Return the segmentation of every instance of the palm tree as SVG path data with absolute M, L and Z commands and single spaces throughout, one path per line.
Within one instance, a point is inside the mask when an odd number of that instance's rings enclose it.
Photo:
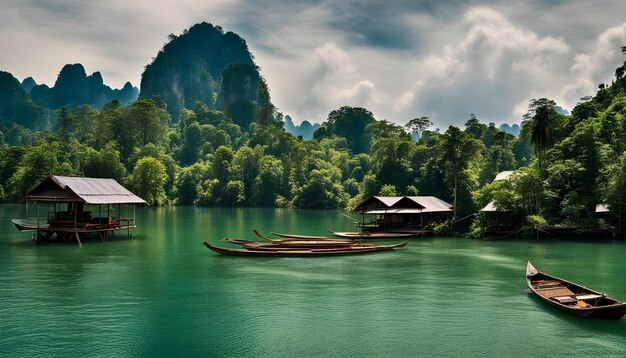
M 553 145 L 555 140 L 554 133 L 555 122 L 557 115 L 555 102 L 546 98 L 534 99 L 530 101 L 527 113 L 523 116 L 526 121 L 525 124 L 529 126 L 530 132 L 530 140 L 533 146 L 538 159 L 539 166 L 543 169 L 543 158 L 546 151 Z

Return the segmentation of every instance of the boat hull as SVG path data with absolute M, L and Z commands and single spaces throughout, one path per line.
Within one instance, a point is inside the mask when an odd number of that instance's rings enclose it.
M 537 294 L 538 297 L 552 306 L 569 313 L 577 316 L 586 318 L 603 319 L 621 319 L 626 313 L 626 303 L 602 307 L 588 308 L 589 309 L 581 308 L 571 308 L 553 301 L 545 298 Z
M 527 266 L 526 275 L 527 285 L 532 292 L 543 301 L 561 310 L 577 316 L 588 318 L 611 319 L 621 319 L 626 313 L 626 302 L 621 301 L 608 297 L 601 293 L 588 288 L 566 280 L 540 272 L 529 262 Z M 577 305 L 581 302 L 581 306 Z
M 220 254 L 242 256 L 259 256 L 282 257 L 305 257 L 328 256 L 334 256 L 371 253 L 376 252 L 387 251 L 402 247 L 406 245 L 408 241 L 395 245 L 380 245 L 371 247 L 369 246 L 361 247 L 357 246 L 337 248 L 316 248 L 306 249 L 296 248 L 285 250 L 256 250 L 251 248 L 249 249 L 234 249 L 215 246 L 204 241 L 203 245 L 209 249 Z

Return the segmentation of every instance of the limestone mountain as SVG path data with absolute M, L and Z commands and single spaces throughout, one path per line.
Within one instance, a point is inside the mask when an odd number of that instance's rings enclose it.
M 24 79 L 21 84 L 22 88 L 26 91 L 26 93 L 30 94 L 31 89 L 37 85 L 36 81 L 31 77 L 28 77 Z
M 68 64 L 63 67 L 56 80 L 55 85 L 51 88 L 44 84 L 32 86 L 30 90 L 30 94 L 34 102 L 39 105 L 51 109 L 57 109 L 61 107 L 74 107 L 85 104 L 89 104 L 96 108 L 101 108 L 104 104 L 117 98 L 123 104 L 129 103 L 137 99 L 138 93 L 138 89 L 133 87 L 128 83 L 121 89 L 114 89 L 104 84 L 102 76 L 100 72 L 95 72 L 87 77 L 84 67 L 80 64 Z M 22 85 L 25 89 L 33 83 L 26 79 Z
M 505 124 L 500 125 L 499 130 L 517 136 L 519 136 L 521 129 L 521 127 L 517 124 L 510 125 L 507 123 L 503 123 Z
M 158 95 L 165 103 L 172 117 L 177 121 L 181 110 L 194 108 L 197 101 L 204 103 L 211 109 L 223 110 L 237 123 L 245 127 L 256 119 L 258 112 L 269 103 L 269 94 L 245 42 L 239 35 L 231 32 L 224 32 L 221 27 L 204 22 L 191 27 L 178 36 L 171 34 L 167 43 L 150 64 L 146 66 L 142 76 L 140 98 L 151 98 Z
M 303 139 L 308 140 L 312 138 L 314 132 L 322 126 L 318 123 L 311 124 L 309 121 L 305 120 L 299 125 L 295 125 L 292 118 L 288 115 L 284 117 L 285 125 L 285 130 L 290 133 L 296 136 L 302 136 Z
M 30 129 L 43 131 L 49 128 L 49 112 L 33 103 L 30 97 L 22 87 L 20 83 L 11 73 L 0 71 L 0 128 L 8 128 L 15 124 L 21 125 Z

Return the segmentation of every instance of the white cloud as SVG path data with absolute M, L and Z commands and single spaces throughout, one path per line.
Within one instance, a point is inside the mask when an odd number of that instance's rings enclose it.
M 624 57 L 620 50 L 621 46 L 624 46 L 626 39 L 626 23 L 610 28 L 597 37 L 593 51 L 590 54 L 580 53 L 575 56 L 574 62 L 570 69 L 570 80 L 562 89 L 558 97 L 563 103 L 567 104 L 570 108 L 582 97 L 595 94 L 598 84 L 610 81 L 614 76 L 615 68 L 621 65 Z
M 568 60 L 569 46 L 561 39 L 550 36 L 542 36 L 512 23 L 502 14 L 490 8 L 480 7 L 469 10 L 465 15 L 463 21 L 466 27 L 466 36 L 455 44 L 448 44 L 438 53 L 434 53 L 424 56 L 418 64 L 417 79 L 411 89 L 403 93 L 395 103 L 395 108 L 399 110 L 410 110 L 418 114 L 432 115 L 437 114 L 437 126 L 446 127 L 450 124 L 462 125 L 472 112 L 485 122 L 512 122 L 519 121 L 520 102 L 529 100 L 531 95 L 548 96 L 557 92 L 559 77 L 555 75 Z
M 149 0 L 82 1 L 78 0 L 5 0 L 0 16 L 0 69 L 12 72 L 19 80 L 31 75 L 39 82 L 52 84 L 63 64 L 81 62 L 88 72 L 101 71 L 106 83 L 119 88 L 127 80 L 138 86 L 142 69 L 161 48 L 170 33 L 178 34 L 195 23 L 206 21 L 238 34 L 246 40 L 270 87 L 273 102 L 286 114 L 291 114 L 295 121 L 324 121 L 329 112 L 344 105 L 366 107 L 378 118 L 402 123 L 417 116 L 429 116 L 441 129 L 450 124 L 462 126 L 472 112 L 483 122 L 515 122 L 520 120 L 530 98 L 548 97 L 569 108 L 582 96 L 594 93 L 599 83 L 612 80 L 614 69 L 624 60 L 618 49 L 626 37 L 623 15 L 626 2 L 615 0 L 605 5 L 569 0 L 549 4 L 541 1 L 520 2 L 489 2 L 491 7 L 477 6 L 487 0 L 468 2 L 421 2 L 398 0 L 389 5 L 372 0 L 287 1 L 273 0 L 258 2 L 247 0 L 163 0 L 156 6 Z

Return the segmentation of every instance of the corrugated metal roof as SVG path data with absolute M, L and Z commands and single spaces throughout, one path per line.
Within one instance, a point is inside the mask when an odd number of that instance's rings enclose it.
M 509 178 L 513 172 L 514 171 L 503 171 L 499 173 L 498 173 L 493 181 L 504 180 L 509 180 Z
M 490 201 L 485 207 L 480 210 L 480 212 L 493 212 L 497 211 L 497 209 L 493 201 Z
M 400 197 L 380 196 L 374 196 L 374 198 L 375 198 L 384 204 L 389 207 L 391 207 L 396 203 L 404 197 Z
M 377 208 L 384 207 L 388 208 L 404 197 L 374 196 L 368 198 L 356 206 L 356 210 L 363 210 L 368 208 L 373 202 Z M 377 205 L 381 203 L 383 205 Z
M 386 206 L 386 208 L 372 208 L 364 213 L 368 214 L 402 213 L 404 214 L 415 213 L 438 212 L 451 212 L 452 205 L 434 196 L 399 196 L 395 197 L 379 196 L 375 196 L 369 198 L 357 206 L 357 208 L 363 208 L 364 204 L 373 200 L 376 200 Z M 415 205 L 408 205 L 407 200 L 409 200 L 417 204 L 418 207 L 412 207 Z M 403 204 L 399 202 L 403 200 Z
M 408 199 L 412 200 L 425 208 L 421 212 L 451 212 L 452 205 L 436 197 L 432 196 L 407 196 Z
M 410 214 L 434 212 L 451 212 L 452 205 L 434 196 L 407 196 L 403 197 L 374 197 L 389 206 L 389 209 L 380 208 L 367 211 L 366 214 Z M 400 207 L 400 205 L 406 205 L 406 201 L 402 204 L 398 204 L 401 200 L 405 198 L 412 201 L 422 208 L 406 207 Z M 393 206 L 397 204 L 397 208 Z
M 608 205 L 604 204 L 596 204 L 595 212 L 598 213 L 606 213 L 610 212 Z
M 495 205 L 494 201 L 490 201 L 485 207 L 480 210 L 480 212 L 507 212 L 507 210 L 501 209 L 500 209 Z
M 62 189 L 68 189 L 74 193 L 87 204 L 146 204 L 145 200 L 137 196 L 121 185 L 115 179 L 101 178 L 69 177 L 64 176 L 49 176 L 44 182 L 51 179 Z

